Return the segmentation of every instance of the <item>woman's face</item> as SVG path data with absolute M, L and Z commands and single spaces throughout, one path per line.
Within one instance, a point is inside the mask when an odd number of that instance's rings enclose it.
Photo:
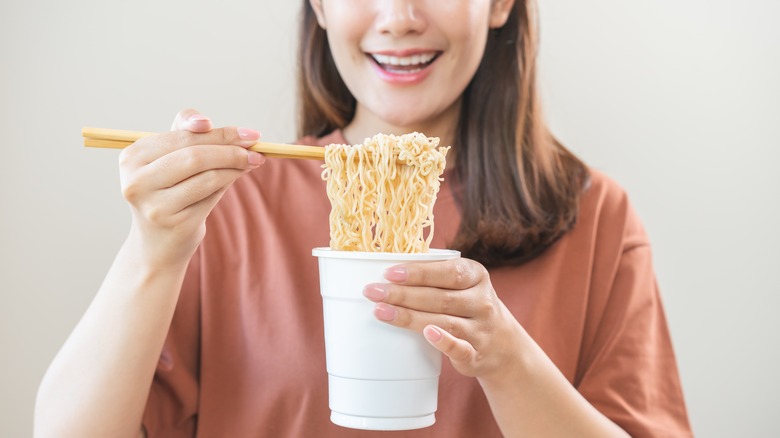
M 311 0 L 321 26 L 326 29 L 332 54 L 341 76 L 361 107 L 358 111 L 367 111 L 383 122 L 398 127 L 410 127 L 424 125 L 435 119 L 459 102 L 459 98 L 478 68 L 483 54 L 489 29 L 503 26 L 514 0 Z

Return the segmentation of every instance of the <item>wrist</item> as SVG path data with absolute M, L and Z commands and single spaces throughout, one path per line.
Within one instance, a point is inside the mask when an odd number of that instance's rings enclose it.
M 190 249 L 182 245 L 172 245 L 164 239 L 156 239 L 145 234 L 133 225 L 120 251 L 127 264 L 134 267 L 138 273 L 152 275 L 165 272 L 184 273 L 197 246 Z
M 533 377 L 543 362 L 541 355 L 545 355 L 541 349 L 530 336 L 523 327 L 517 324 L 513 331 L 505 338 L 510 340 L 511 344 L 506 346 L 506 356 L 500 361 L 501 365 L 492 372 L 482 376 L 478 376 L 478 380 L 484 390 L 499 390 L 518 386 L 522 387 L 533 381 Z

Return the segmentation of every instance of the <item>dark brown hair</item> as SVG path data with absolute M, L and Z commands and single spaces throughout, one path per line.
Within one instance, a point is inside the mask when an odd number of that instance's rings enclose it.
M 580 195 L 588 178 L 587 168 L 580 160 L 553 138 L 543 120 L 536 81 L 537 32 L 534 0 L 516 0 L 505 25 L 490 32 L 481 64 L 462 96 L 459 120 L 451 153 L 456 155 L 453 186 L 462 211 L 461 224 L 452 246 L 464 255 L 488 266 L 515 265 L 531 259 L 547 248 L 571 228 L 576 220 Z M 299 51 L 299 135 L 321 136 L 346 126 L 355 114 L 356 102 L 341 78 L 332 59 L 325 31 L 318 24 L 308 0 L 304 0 Z

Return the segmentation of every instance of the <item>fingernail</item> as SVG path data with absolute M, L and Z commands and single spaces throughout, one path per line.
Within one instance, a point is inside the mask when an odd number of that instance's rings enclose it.
M 382 301 L 386 298 L 387 294 L 387 286 L 383 284 L 371 284 L 364 287 L 363 291 L 363 295 L 367 298 L 373 301 L 377 302 Z
M 429 325 L 425 327 L 423 332 L 425 337 L 432 342 L 438 342 L 442 337 L 442 336 L 441 332 L 434 327 Z
M 265 161 L 265 157 L 263 154 L 251 151 L 249 151 L 248 156 L 248 160 L 249 164 L 253 166 L 257 166 L 262 165 Z
M 395 319 L 397 315 L 396 309 L 391 306 L 387 305 L 383 303 L 379 303 L 375 308 L 374 313 L 377 318 L 384 321 L 391 321 Z
M 194 114 L 188 117 L 188 121 L 192 123 L 203 121 L 207 121 L 210 119 L 206 116 L 201 114 Z
M 237 131 L 241 140 L 249 140 L 254 141 L 258 140 L 261 136 L 260 132 L 256 130 L 248 128 L 238 128 Z
M 408 276 L 408 270 L 403 267 L 392 267 L 386 269 L 384 273 L 384 277 L 388 280 L 395 282 L 402 282 L 407 280 Z

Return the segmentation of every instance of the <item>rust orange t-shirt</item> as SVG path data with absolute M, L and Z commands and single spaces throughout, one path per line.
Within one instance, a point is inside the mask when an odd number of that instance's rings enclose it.
M 425 429 L 394 432 L 373 432 L 343 428 L 330 423 L 322 314 L 317 261 L 311 254 L 312 247 L 329 246 L 329 207 L 319 161 L 268 159 L 267 163 L 234 183 L 207 220 L 207 235 L 191 261 L 151 389 L 143 421 L 149 437 L 497 437 L 501 435 L 477 379 L 461 376 L 444 359 L 435 424 Z M 676 363 L 651 261 L 650 243 L 622 188 L 602 174 L 592 170 L 591 184 L 583 193 L 575 227 L 540 256 L 520 266 L 490 269 L 491 280 L 498 296 L 573 385 L 595 407 L 633 436 L 685 437 L 691 434 Z M 446 175 L 435 208 L 434 248 L 447 248 L 458 230 L 460 214 Z M 307 139 L 310 144 L 347 143 L 338 130 L 322 139 Z

